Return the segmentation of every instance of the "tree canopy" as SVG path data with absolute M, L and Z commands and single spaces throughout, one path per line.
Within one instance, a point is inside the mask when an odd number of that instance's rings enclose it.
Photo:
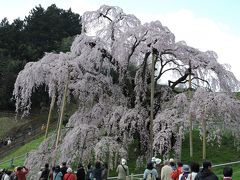
M 216 105 L 214 111 L 220 118 L 222 109 L 226 112 L 230 109 L 226 108 L 230 104 L 235 111 L 240 107 L 238 101 L 226 94 L 239 88 L 239 82 L 232 73 L 217 61 L 217 55 L 212 51 L 203 52 L 195 48 L 189 46 L 184 42 L 175 42 L 175 35 L 158 21 L 143 24 L 133 15 L 125 14 L 121 8 L 103 5 L 96 11 L 84 13 L 82 17 L 83 32 L 74 39 L 69 53 L 47 53 L 43 58 L 36 62 L 29 62 L 19 74 L 15 83 L 14 94 L 16 101 L 16 108 L 27 114 L 31 106 L 31 93 L 43 84 L 47 86 L 50 97 L 57 96 L 57 103 L 60 107 L 65 85 L 68 81 L 68 97 L 75 97 L 79 102 L 79 110 L 69 118 L 69 125 L 74 128 L 64 132 L 62 143 L 57 151 L 62 152 L 57 161 L 76 160 L 80 155 L 84 162 L 93 159 L 93 153 L 98 159 L 105 158 L 107 153 L 113 156 L 126 156 L 128 146 L 134 138 L 139 139 L 141 155 L 145 155 L 149 148 L 149 139 L 150 129 L 149 125 L 150 105 L 150 73 L 153 53 L 156 58 L 155 71 L 155 83 L 162 79 L 167 72 L 173 73 L 176 78 L 168 77 L 169 85 L 157 85 L 155 94 L 154 109 L 154 140 L 153 144 L 155 153 L 166 155 L 172 148 L 177 154 L 180 150 L 178 134 L 189 126 L 187 118 L 197 104 L 196 119 L 202 111 L 199 107 L 212 108 Z M 40 167 L 40 161 L 51 161 L 53 149 L 53 137 L 43 143 L 40 149 L 31 155 L 27 162 Z M 188 74 L 191 74 L 195 92 L 191 103 L 184 92 L 176 91 L 178 86 L 182 90 L 187 89 Z M 232 110 L 224 119 L 224 123 L 229 118 L 238 124 L 239 114 Z M 44 153 L 44 158 L 40 160 L 35 157 L 37 153 Z M 203 93 L 199 90 L 199 86 L 204 89 Z M 214 98 L 214 102 L 208 99 Z M 219 103 L 224 99 L 225 103 Z M 208 135 L 214 135 L 215 131 Z M 48 151 L 50 145 L 52 150 Z M 215 93 L 216 89 L 220 93 Z

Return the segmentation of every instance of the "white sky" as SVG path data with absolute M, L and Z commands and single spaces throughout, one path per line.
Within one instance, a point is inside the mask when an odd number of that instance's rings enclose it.
M 142 0 L 66 0 L 0 0 L 0 19 L 7 17 L 10 21 L 17 18 L 24 19 L 24 18 L 34 6 L 41 4 L 45 8 L 54 3 L 60 8 L 67 9 L 71 7 L 72 11 L 80 14 L 81 15 L 86 11 L 90 11 L 98 9 L 103 4 L 118 6 L 122 8 L 125 13 L 133 14 L 143 22 L 156 20 L 160 20 L 162 24 L 168 27 L 175 35 L 177 41 L 184 40 L 189 45 L 204 51 L 209 50 L 215 51 L 218 55 L 220 63 L 226 63 L 230 64 L 235 75 L 240 81 L 240 72 L 238 69 L 240 66 L 240 60 L 238 54 L 240 51 L 240 22 L 240 14 L 237 10 L 240 6 L 240 1 L 232 0 L 232 5 L 229 1 L 219 0 L 210 0 L 212 1 L 203 0 Z

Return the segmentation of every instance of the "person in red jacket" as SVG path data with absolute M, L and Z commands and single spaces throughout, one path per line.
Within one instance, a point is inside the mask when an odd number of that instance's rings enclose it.
M 67 169 L 67 173 L 64 175 L 63 180 L 77 180 L 76 175 L 73 173 L 71 168 L 70 167 Z
M 178 180 L 179 178 L 179 176 L 182 172 L 182 166 L 183 166 L 182 162 L 178 162 L 177 165 L 177 169 L 172 172 L 171 174 L 171 178 L 174 180 Z
M 26 176 L 29 171 L 28 168 L 27 169 L 24 165 L 23 167 L 18 167 L 17 170 L 16 175 L 18 180 L 26 180 Z

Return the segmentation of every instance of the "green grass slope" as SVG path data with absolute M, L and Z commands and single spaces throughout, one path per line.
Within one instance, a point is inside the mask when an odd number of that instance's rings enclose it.
M 2 159 L 0 159 L 0 168 L 12 168 L 14 166 L 21 166 L 23 165 L 25 160 L 27 156 L 27 153 L 38 148 L 38 147 L 44 139 L 44 136 L 42 136 L 26 144 L 12 152 L 8 155 L 6 156 Z M 12 160 L 14 161 L 11 161 Z

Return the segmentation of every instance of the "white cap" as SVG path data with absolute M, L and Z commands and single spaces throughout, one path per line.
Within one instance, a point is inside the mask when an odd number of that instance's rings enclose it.
M 156 158 L 154 157 L 153 156 L 151 161 L 154 163 L 156 162 Z
M 122 158 L 121 163 L 123 165 L 127 164 L 126 163 L 126 160 Z
M 155 164 L 160 164 L 161 163 L 161 159 L 160 158 L 156 158 L 155 162 L 157 163 Z
M 170 157 L 169 162 L 174 162 L 174 160 L 175 159 L 171 158 Z
M 68 173 L 71 173 L 72 171 L 73 170 L 69 167 L 67 170 Z

